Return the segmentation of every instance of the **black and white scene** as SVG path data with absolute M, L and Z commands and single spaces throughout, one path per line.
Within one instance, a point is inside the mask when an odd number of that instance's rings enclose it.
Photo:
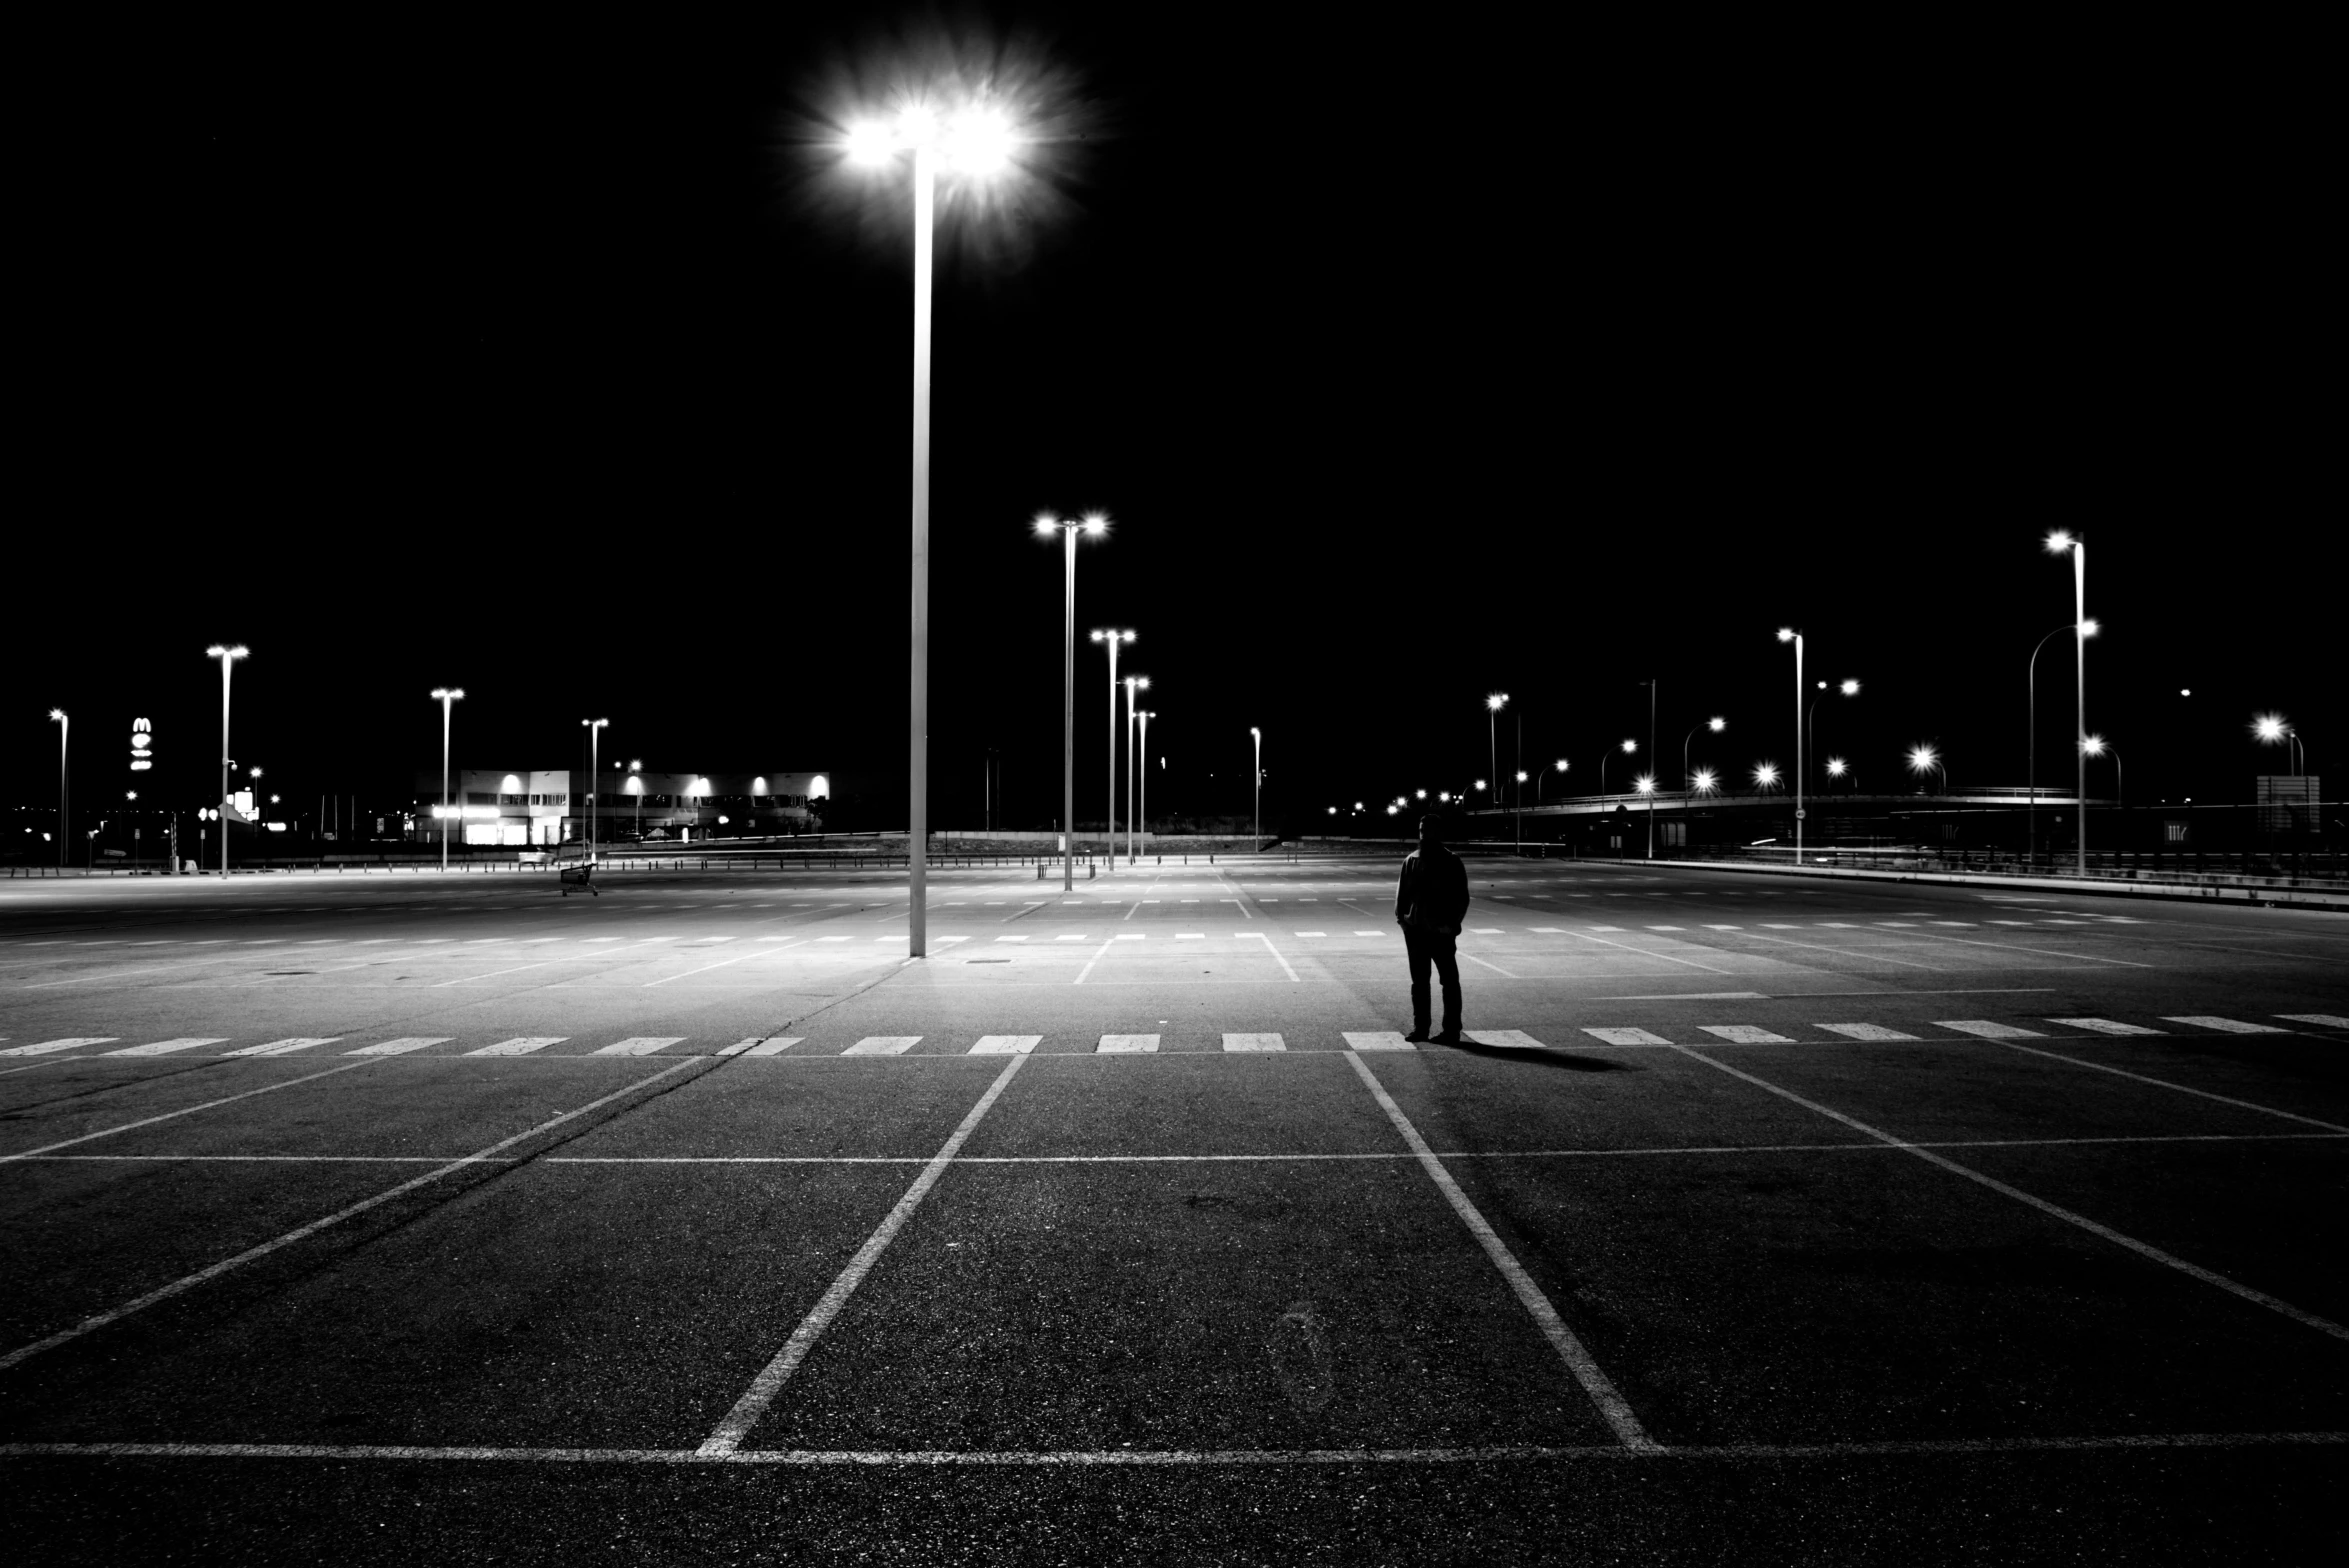
M 2349 707 L 2342 678 L 2338 161 L 2325 47 L 2295 19 L 2141 14 L 1233 10 L 808 2 L 703 12 L 48 12 L 19 31 L 9 682 L 0 723 L 0 1463 L 11 1559 L 28 1564 L 2305 1564 L 2349 1559 Z

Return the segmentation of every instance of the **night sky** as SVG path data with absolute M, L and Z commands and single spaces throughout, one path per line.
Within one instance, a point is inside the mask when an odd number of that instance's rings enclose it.
M 75 715 L 76 814 L 120 792 L 132 716 L 155 720 L 161 795 L 209 801 L 219 679 L 205 644 L 241 640 L 234 749 L 293 795 L 399 800 L 439 762 L 436 684 L 459 683 L 458 766 L 573 767 L 582 716 L 610 716 L 605 752 L 673 771 L 827 768 L 903 821 L 911 236 L 903 183 L 843 168 L 829 146 L 844 93 L 919 51 L 1038 88 L 1049 136 L 982 219 L 951 203 L 939 239 L 934 476 L 933 825 L 976 825 L 985 749 L 1001 749 L 1010 825 L 1044 827 L 1058 803 L 1061 562 L 1030 516 L 1102 507 L 1116 527 L 1080 561 L 1078 625 L 1139 628 L 1126 668 L 1152 676 L 1153 809 L 1245 811 L 1251 724 L 1266 730 L 1267 815 L 1294 830 L 1334 803 L 1461 785 L 1487 771 L 1486 692 L 1506 691 L 1501 767 L 1568 757 L 1586 790 L 1603 747 L 1648 732 L 1646 678 L 1657 677 L 1667 783 L 1690 724 L 1731 721 L 1698 761 L 1791 764 L 1791 661 L 1774 628 L 1804 627 L 1814 675 L 1866 685 L 1821 707 L 1819 745 L 1890 787 L 1911 743 L 1937 742 L 1954 783 L 2022 783 L 2031 645 L 2071 619 L 2069 569 L 2038 544 L 2057 525 L 2089 539 L 2090 724 L 2120 747 L 2131 796 L 2242 800 L 2283 755 L 2247 739 L 2255 712 L 2288 714 L 2320 773 L 2343 765 L 2337 486 L 2338 253 L 2316 104 L 2288 39 L 1943 30 L 1802 35 L 1784 14 L 1731 33 L 1682 15 L 1640 34 L 1518 13 L 1362 12 L 1314 26 L 1190 8 L 1025 8 L 878 31 L 875 8 L 797 4 L 721 18 L 607 13 L 528 25 L 373 14 L 286 26 L 107 16 L 24 46 L 9 593 L 17 654 L 0 740 L 14 805 L 53 802 L 56 704 Z M 1100 813 L 1106 663 L 1079 647 L 1079 815 Z M 2060 638 L 2042 661 L 2042 778 L 2069 777 L 2069 664 Z

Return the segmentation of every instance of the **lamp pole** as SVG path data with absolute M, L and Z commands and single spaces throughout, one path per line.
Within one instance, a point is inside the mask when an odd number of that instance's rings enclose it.
M 1129 675 L 1122 681 L 1125 698 L 1126 802 L 1128 809 L 1128 865 L 1133 863 L 1135 851 L 1135 764 L 1134 739 L 1136 710 L 1134 705 L 1136 690 L 1147 690 L 1150 684 L 1147 677 Z M 1110 846 L 1111 859 L 1114 866 L 1116 851 L 1113 840 Z
M 430 696 L 442 702 L 444 718 L 443 799 L 442 819 L 443 825 L 441 867 L 444 874 L 447 868 L 452 805 L 451 798 L 450 749 L 452 703 L 466 696 L 461 688 L 435 688 Z
M 1107 648 L 1109 665 L 1107 755 L 1108 753 L 1105 840 L 1109 851 L 1108 863 L 1113 875 L 1116 867 L 1115 846 L 1115 808 L 1117 803 L 1118 699 L 1119 686 L 1117 667 L 1119 646 L 1136 641 L 1136 633 L 1130 629 L 1098 628 L 1089 633 L 1090 640 Z
M 63 709 L 51 709 L 50 718 L 60 724 L 58 841 L 60 870 L 67 866 L 68 796 L 68 745 L 70 730 L 70 717 Z
M 1148 759 L 1147 732 L 1148 722 L 1155 715 L 1147 709 L 1137 713 L 1140 727 L 1140 802 L 1137 820 L 1141 823 L 1142 835 L 1147 838 L 1147 769 Z
M 2027 852 L 2030 864 L 2036 862 L 2036 696 L 2035 672 L 2036 660 L 2046 643 L 2055 636 L 2075 629 L 2074 624 L 2051 629 L 2036 645 L 2027 666 L 2029 736 L 2027 754 Z M 2098 626 L 2092 621 L 2086 624 L 2085 636 L 2096 636 Z
M 2116 792 L 2116 802 L 2126 803 L 2122 763 L 2118 750 L 2098 736 L 2090 736 L 2086 744 L 2086 754 L 2093 757 L 2110 757 L 2114 765 Z
M 229 646 L 216 644 L 207 649 L 207 655 L 221 660 L 222 674 L 221 777 L 220 792 L 221 813 L 220 871 L 224 878 L 228 873 L 228 822 L 227 817 L 229 770 L 232 765 L 229 746 L 231 672 L 234 661 L 248 656 L 249 651 L 244 645 Z
M 582 803 L 583 810 L 588 814 L 587 850 L 589 863 L 593 864 L 596 857 L 597 839 L 594 813 L 600 797 L 600 753 L 599 749 L 600 729 L 609 725 L 608 717 L 580 721 L 590 731 L 591 751 L 589 779 L 592 789 Z
M 1652 678 L 1637 683 L 1647 686 L 1650 691 L 1651 701 L 1649 751 L 1651 758 L 1655 756 L 1656 727 L 1656 712 L 1659 680 Z M 1653 789 L 1651 785 L 1647 815 L 1645 859 L 1654 860 L 1654 806 Z
M 2077 828 L 2076 839 L 2076 870 L 2083 876 L 2087 869 L 2087 815 L 2086 774 L 2088 733 L 2085 722 L 2085 643 L 2089 634 L 2089 623 L 2085 613 L 2085 542 L 2064 529 L 2049 533 L 2044 545 L 2050 554 L 2070 554 L 2074 570 L 2074 601 L 2076 730 L 2075 737 Z
M 1092 511 L 1077 519 L 1061 519 L 1047 512 L 1038 514 L 1033 525 L 1039 538 L 1060 534 L 1064 543 L 1064 679 L 1062 856 L 1064 868 L 1064 893 L 1073 891 L 1074 830 L 1073 741 L 1074 713 L 1077 538 L 1080 533 L 1097 538 L 1106 532 L 1109 520 L 1104 512 Z M 1094 640 L 1103 640 L 1102 634 L 1096 632 Z
M 1689 748 L 1694 735 L 1700 728 L 1713 733 L 1719 733 L 1725 730 L 1726 720 L 1722 717 L 1713 717 L 1703 724 L 1693 727 L 1684 737 L 1684 765 L 1683 769 L 1684 783 L 1690 777 Z
M 1261 848 L 1261 728 L 1252 726 L 1250 731 L 1254 748 L 1253 793 L 1253 811 L 1254 841 L 1251 852 L 1259 852 Z
M 1796 807 L 1795 812 L 1795 865 L 1802 865 L 1805 811 L 1804 802 L 1805 776 L 1803 690 L 1804 639 L 1802 633 L 1791 628 L 1783 628 L 1776 634 L 1781 642 L 1791 642 L 1794 648 L 1795 760 Z
M 1509 701 L 1508 693 L 1490 693 L 1485 700 L 1488 711 L 1488 736 L 1489 768 L 1488 778 L 1492 781 L 1493 789 L 1487 802 L 1497 808 L 1498 784 L 1500 780 L 1497 764 L 1497 714 Z

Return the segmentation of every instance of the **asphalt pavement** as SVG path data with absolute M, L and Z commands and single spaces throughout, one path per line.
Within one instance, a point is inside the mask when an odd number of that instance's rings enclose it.
M 1134 866 L 1062 889 L 1016 868 L 933 873 L 928 957 L 909 960 L 902 872 L 613 872 L 598 897 L 564 896 L 543 874 L 289 876 L 0 882 L 0 1468 L 29 1561 L 664 1562 L 2338 1561 L 2348 1405 L 2349 916 L 2032 890 L 1841 881 L 1612 862 L 1472 861 L 1464 1043 L 1413 1046 L 1389 861 L 1265 862 Z

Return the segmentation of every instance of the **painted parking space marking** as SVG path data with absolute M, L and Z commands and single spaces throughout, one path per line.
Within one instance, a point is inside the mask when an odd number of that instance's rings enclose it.
M 1821 1023 L 1815 1027 L 1856 1040 L 1874 1042 L 1916 1042 L 1919 1037 L 1886 1027 L 1867 1023 Z
M 1417 1049 L 1398 1031 L 1346 1031 L 1342 1036 L 1349 1049 L 1356 1051 L 1412 1051 Z
M 2338 1029 L 2349 1029 L 2349 1017 L 2323 1014 L 2302 1014 L 2298 1015 L 2275 1015 L 2290 1022 L 2297 1022 Z
M 987 1035 L 979 1038 L 970 1048 L 967 1055 L 1022 1055 L 1032 1053 L 1041 1041 L 1042 1035 Z
M 1513 1049 L 1546 1050 L 1545 1044 L 1522 1031 L 1513 1029 L 1464 1031 L 1464 1038 L 1474 1043 Z
M 1227 1032 L 1222 1035 L 1222 1049 L 1228 1053 L 1265 1052 L 1286 1052 L 1287 1048 L 1283 1036 L 1278 1033 L 1239 1033 Z
M 464 1054 L 473 1057 L 506 1057 L 532 1054 L 559 1043 L 569 1037 L 514 1037 Z
M 337 1042 L 342 1037 L 291 1037 L 221 1053 L 226 1057 L 272 1057 L 290 1054 Z
M 754 1057 L 774 1056 L 783 1053 L 793 1046 L 803 1042 L 803 1037 L 773 1037 L 768 1039 L 745 1041 L 721 1054 L 737 1054 Z
M 1105 1034 L 1100 1037 L 1096 1049 L 1096 1054 L 1114 1054 L 1155 1053 L 1159 1051 L 1161 1035 L 1154 1034 Z
M 388 1056 L 404 1054 L 448 1042 L 452 1037 L 400 1037 L 345 1052 L 346 1056 Z
M 1624 1449 L 1636 1453 L 1661 1452 L 1662 1446 L 1650 1438 L 1629 1405 L 1534 1280 L 1518 1262 L 1361 1057 L 1350 1053 L 1346 1059 L 1386 1115 L 1416 1159 L 1495 1266 Z
M 22 1057 L 44 1055 L 99 1044 L 108 1044 L 120 1037 L 65 1037 L 47 1041 L 0 1049 L 0 1057 Z
M 2057 1025 L 2116 1036 L 2157 1036 L 2166 1032 L 2147 1027 L 2098 1017 L 2059 1018 L 2047 1020 Z
M 1621 1046 L 1655 1046 L 1670 1045 L 1670 1041 L 1645 1029 L 1633 1027 L 1586 1027 L 1582 1031 L 1607 1044 Z
M 860 1039 L 846 1048 L 841 1054 L 850 1056 L 873 1055 L 903 1055 L 924 1037 L 918 1036 L 869 1036 Z
M 1704 1031 L 1728 1042 L 1742 1044 L 1765 1044 L 1796 1043 L 1790 1038 L 1757 1025 L 1700 1025 Z
M 2278 1026 L 2209 1015 L 2166 1015 L 2164 1021 L 2172 1022 L 2219 1032 L 2245 1034 L 2290 1033 Z
M 188 1037 L 159 1041 L 102 1053 L 110 1057 L 141 1057 L 173 1054 L 209 1045 L 225 1044 L 228 1037 Z
M 2045 1038 L 2041 1032 L 1994 1021 L 1982 1020 L 1934 1020 L 1935 1026 L 1987 1039 L 1996 1040 Z

